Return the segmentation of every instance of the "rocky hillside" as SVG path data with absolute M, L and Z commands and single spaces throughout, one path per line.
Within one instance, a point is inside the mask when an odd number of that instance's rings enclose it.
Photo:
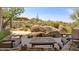
M 50 30 L 51 31 L 51 28 L 53 28 L 55 30 L 59 29 L 59 31 L 61 31 L 61 32 L 63 31 L 63 32 L 68 32 L 71 33 L 72 25 L 71 23 L 59 22 L 59 21 L 50 21 L 50 20 L 46 21 L 40 19 L 38 20 L 36 18 L 28 19 L 29 18 L 19 17 L 17 18 L 13 21 L 13 27 L 14 29 L 17 29 L 17 28 L 21 30 L 27 30 L 30 29 L 31 31 L 38 31 L 37 29 L 39 27 L 39 31 L 46 31 L 43 29 L 48 28 L 46 30 L 48 30 L 49 31 Z M 36 29 L 34 29 L 34 26 Z M 44 26 L 44 28 L 42 26 Z M 32 27 L 32 30 L 31 30 Z M 64 31 L 63 31 L 64 30 Z

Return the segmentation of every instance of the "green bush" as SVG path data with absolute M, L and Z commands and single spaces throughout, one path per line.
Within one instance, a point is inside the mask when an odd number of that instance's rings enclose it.
M 70 26 L 66 26 L 66 29 L 68 33 L 72 33 L 72 28 Z
M 57 28 L 59 28 L 59 23 L 54 23 L 54 27 Z
M 1 42 L 3 38 L 9 35 L 10 35 L 11 31 L 10 33 L 10 30 L 7 30 L 0 32 L 0 40 Z

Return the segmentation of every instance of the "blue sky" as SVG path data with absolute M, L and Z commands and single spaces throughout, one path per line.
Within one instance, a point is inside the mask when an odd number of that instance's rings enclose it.
M 55 21 L 61 21 L 68 22 L 72 22 L 72 21 L 70 17 L 71 12 L 72 13 L 74 8 L 71 8 L 67 7 L 69 8 L 65 7 L 66 8 L 62 7 L 29 7 L 25 8 L 25 9 L 24 13 L 19 16 L 31 18 L 35 18 L 37 15 L 38 13 L 39 18 L 45 20 L 50 20 L 48 19 Z

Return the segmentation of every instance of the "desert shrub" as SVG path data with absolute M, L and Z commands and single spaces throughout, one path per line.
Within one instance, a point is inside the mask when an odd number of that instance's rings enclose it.
M 47 36 L 50 37 L 61 37 L 61 35 L 58 31 L 55 31 L 47 33 Z
M 59 23 L 54 23 L 54 27 L 57 28 L 59 28 Z
M 27 25 L 24 27 L 31 29 L 31 26 Z
M 47 26 L 54 26 L 54 22 L 50 21 L 47 21 L 46 25 L 47 23 Z
M 72 28 L 70 26 L 66 26 L 66 29 L 68 33 L 72 33 Z

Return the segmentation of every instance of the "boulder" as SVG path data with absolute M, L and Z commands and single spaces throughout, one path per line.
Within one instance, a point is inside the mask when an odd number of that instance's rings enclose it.
M 31 32 L 38 32 L 39 30 L 39 26 L 37 25 L 35 25 L 31 27 Z
M 36 37 L 44 37 L 45 35 L 45 33 L 43 32 L 33 32 L 27 35 L 29 37 L 27 38 Z
M 57 29 L 51 26 L 43 26 L 35 25 L 31 27 L 31 32 L 43 32 L 47 33 L 50 32 L 58 30 Z
M 58 30 L 58 29 L 55 28 L 51 26 L 43 26 L 35 25 L 31 27 L 31 32 L 34 32 L 29 35 L 32 36 L 37 36 L 35 37 L 40 36 L 43 37 L 41 36 L 52 37 L 60 37 L 61 35 Z M 37 33 L 36 34 L 36 32 L 37 32 Z
M 46 33 L 46 28 L 43 27 L 45 26 L 40 26 L 39 28 L 40 32 L 42 32 Z
M 31 32 L 45 32 L 46 30 L 42 27 L 44 26 L 35 25 L 31 27 Z
M 54 31 L 52 32 L 46 33 L 46 36 L 51 37 L 61 37 L 61 35 L 58 31 Z
M 60 25 L 58 31 L 62 34 L 66 34 L 67 32 L 66 28 L 62 25 Z
M 46 28 L 46 33 L 56 31 L 57 29 L 51 26 L 44 26 L 45 30 Z

